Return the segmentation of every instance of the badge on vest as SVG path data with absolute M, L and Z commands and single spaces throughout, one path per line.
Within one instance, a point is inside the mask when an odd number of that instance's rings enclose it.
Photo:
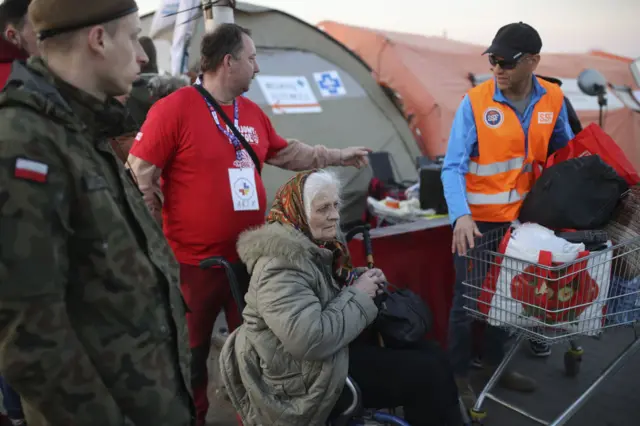
M 503 112 L 499 109 L 493 107 L 489 107 L 484 113 L 483 119 L 486 126 L 490 128 L 495 128 L 500 127 L 504 120 Z
M 551 124 L 553 123 L 554 113 L 552 112 L 538 112 L 538 124 Z

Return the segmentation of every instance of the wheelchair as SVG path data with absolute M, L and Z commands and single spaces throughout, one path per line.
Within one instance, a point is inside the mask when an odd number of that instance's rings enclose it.
M 383 425 L 410 426 L 406 421 L 388 412 L 363 408 L 362 403 L 362 395 L 360 390 L 356 383 L 348 376 L 345 385 L 352 395 L 352 401 L 350 406 L 336 418 L 328 421 L 327 426 L 378 426 Z M 234 266 L 223 257 L 211 257 L 201 261 L 199 265 L 200 269 L 208 269 L 214 267 L 220 267 L 224 268 L 230 287 L 232 295 L 237 306 L 241 317 L 245 306 L 244 298 L 247 288 L 243 288 L 238 278 L 238 273 Z M 368 232 L 369 226 L 361 226 L 351 230 L 347 235 L 347 240 L 351 239 L 357 234 L 362 233 L 365 241 L 365 248 L 367 252 L 367 262 L 372 264 L 371 248 L 371 244 Z

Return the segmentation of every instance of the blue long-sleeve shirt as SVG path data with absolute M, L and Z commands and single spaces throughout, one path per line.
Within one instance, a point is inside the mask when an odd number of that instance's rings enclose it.
M 450 219 L 452 225 L 460 216 L 472 214 L 467 201 L 466 186 L 466 177 L 470 157 L 478 156 L 478 141 L 475 121 L 469 97 L 465 95 L 457 111 L 453 122 L 441 176 Z M 546 91 L 534 77 L 533 82 L 533 91 L 530 103 L 523 114 L 520 114 L 510 101 L 505 97 L 497 86 L 494 93 L 493 100 L 512 108 L 522 125 L 526 140 L 533 113 L 534 107 Z M 549 145 L 549 154 L 565 146 L 574 136 L 569 123 L 566 104 L 564 102 L 556 121 Z

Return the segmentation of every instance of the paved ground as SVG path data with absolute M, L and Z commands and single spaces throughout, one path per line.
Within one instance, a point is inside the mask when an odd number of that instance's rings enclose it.
M 496 391 L 497 396 L 521 407 L 537 417 L 550 421 L 571 405 L 574 400 L 582 394 L 607 366 L 635 338 L 631 329 L 610 330 L 601 340 L 584 340 L 580 342 L 585 350 L 585 354 L 580 375 L 574 379 L 564 376 L 563 357 L 565 345 L 554 346 L 554 352 L 550 358 L 542 360 L 529 357 L 526 350 L 522 350 L 513 362 L 514 367 L 535 377 L 539 382 L 540 388 L 537 393 L 530 395 L 517 395 Z M 603 382 L 594 396 L 572 419 L 566 426 L 640 426 L 640 351 L 631 357 L 620 371 L 607 381 Z M 211 360 L 211 367 L 213 382 L 210 393 L 212 405 L 209 415 L 209 426 L 236 426 L 235 416 L 229 404 L 215 394 L 215 383 L 217 379 L 217 351 L 213 350 Z M 492 401 L 487 401 L 485 407 L 489 415 L 485 422 L 485 426 L 534 426 L 536 423 L 502 407 Z

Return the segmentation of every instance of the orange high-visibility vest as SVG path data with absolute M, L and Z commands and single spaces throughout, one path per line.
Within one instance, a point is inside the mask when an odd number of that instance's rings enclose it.
M 467 200 L 474 220 L 488 222 L 509 222 L 517 218 L 524 198 L 531 189 L 534 182 L 533 168 L 546 163 L 549 143 L 557 118 L 561 111 L 564 97 L 561 88 L 555 84 L 540 79 L 536 80 L 546 91 L 534 107 L 528 133 L 528 149 L 525 153 L 525 134 L 521 123 L 514 110 L 508 105 L 494 101 L 495 81 L 491 79 L 469 90 L 468 95 L 474 115 L 477 132 L 478 156 L 470 158 L 466 180 Z

